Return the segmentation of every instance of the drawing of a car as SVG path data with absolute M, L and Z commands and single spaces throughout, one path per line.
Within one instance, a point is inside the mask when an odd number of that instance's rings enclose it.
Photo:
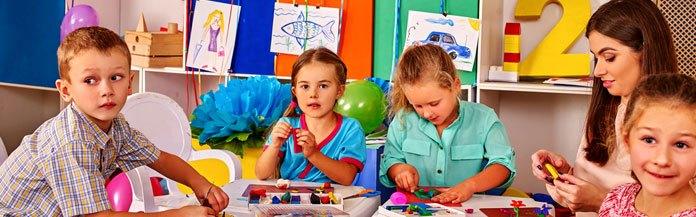
M 461 46 L 457 44 L 454 36 L 449 33 L 433 31 L 429 34 L 425 40 L 417 41 L 413 44 L 432 44 L 437 45 L 443 48 L 453 60 L 459 57 L 466 58 L 470 58 L 471 52 L 469 48 L 465 46 Z

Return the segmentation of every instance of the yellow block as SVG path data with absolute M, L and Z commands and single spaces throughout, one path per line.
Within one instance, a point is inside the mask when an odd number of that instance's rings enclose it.
M 557 171 L 554 166 L 553 166 L 549 163 L 545 163 L 544 165 L 547 170 L 553 179 L 557 179 L 559 177 L 559 173 Z
M 216 159 L 203 159 L 188 162 L 193 168 L 210 182 L 217 186 L 221 186 L 230 183 L 229 175 L 229 169 L 227 165 L 223 161 Z M 177 184 L 178 189 L 185 194 L 191 194 L 193 193 L 192 189 L 182 184 Z
M 508 62 L 504 62 L 503 65 L 503 71 L 507 71 L 514 72 L 518 71 L 518 63 Z
M 504 52 L 507 53 L 520 53 L 520 36 L 518 35 L 505 35 L 504 38 Z
M 513 187 L 510 187 L 501 195 L 505 196 L 516 197 L 525 198 L 529 198 L 529 195 L 528 195 L 524 192 L 520 190 Z

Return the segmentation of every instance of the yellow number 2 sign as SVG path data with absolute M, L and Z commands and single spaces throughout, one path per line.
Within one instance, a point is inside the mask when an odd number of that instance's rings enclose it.
M 558 3 L 563 9 L 563 15 L 555 26 L 549 33 L 525 59 L 520 63 L 519 70 L 519 76 L 536 77 L 559 77 L 588 76 L 590 71 L 590 55 L 586 53 L 584 54 L 566 54 L 567 51 L 581 35 L 590 16 L 590 5 L 589 0 L 518 0 L 515 9 L 515 17 L 519 19 L 528 19 L 535 20 L 539 18 L 545 6 L 549 3 Z

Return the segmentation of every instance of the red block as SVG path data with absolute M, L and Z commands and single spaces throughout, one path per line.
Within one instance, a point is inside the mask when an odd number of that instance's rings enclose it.
M 505 35 L 520 35 L 521 33 L 521 28 L 520 23 L 506 23 L 505 28 Z
M 320 197 L 321 204 L 330 204 L 331 202 L 330 203 L 330 198 L 327 196 L 324 196 Z
M 265 189 L 257 188 L 258 189 L 253 189 L 248 193 L 252 196 L 254 196 L 265 197 L 266 195 L 266 191 Z
M 504 62 L 520 62 L 520 54 L 518 53 L 504 53 Z

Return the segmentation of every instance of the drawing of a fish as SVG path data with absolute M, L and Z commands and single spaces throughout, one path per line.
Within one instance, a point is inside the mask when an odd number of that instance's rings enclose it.
M 434 23 L 439 24 L 452 26 L 454 25 L 453 21 L 450 19 L 440 18 L 436 19 L 432 18 L 429 18 L 425 20 L 431 23 Z
M 323 34 L 325 38 L 332 42 L 336 39 L 335 38 L 332 31 L 332 27 L 335 21 L 332 20 L 323 26 L 317 23 L 310 21 L 305 21 L 304 14 L 300 13 L 298 17 L 297 21 L 292 22 L 285 25 L 281 27 L 281 30 L 287 34 L 295 38 L 299 45 L 303 47 L 303 41 L 311 39 L 315 37 L 320 34 Z

